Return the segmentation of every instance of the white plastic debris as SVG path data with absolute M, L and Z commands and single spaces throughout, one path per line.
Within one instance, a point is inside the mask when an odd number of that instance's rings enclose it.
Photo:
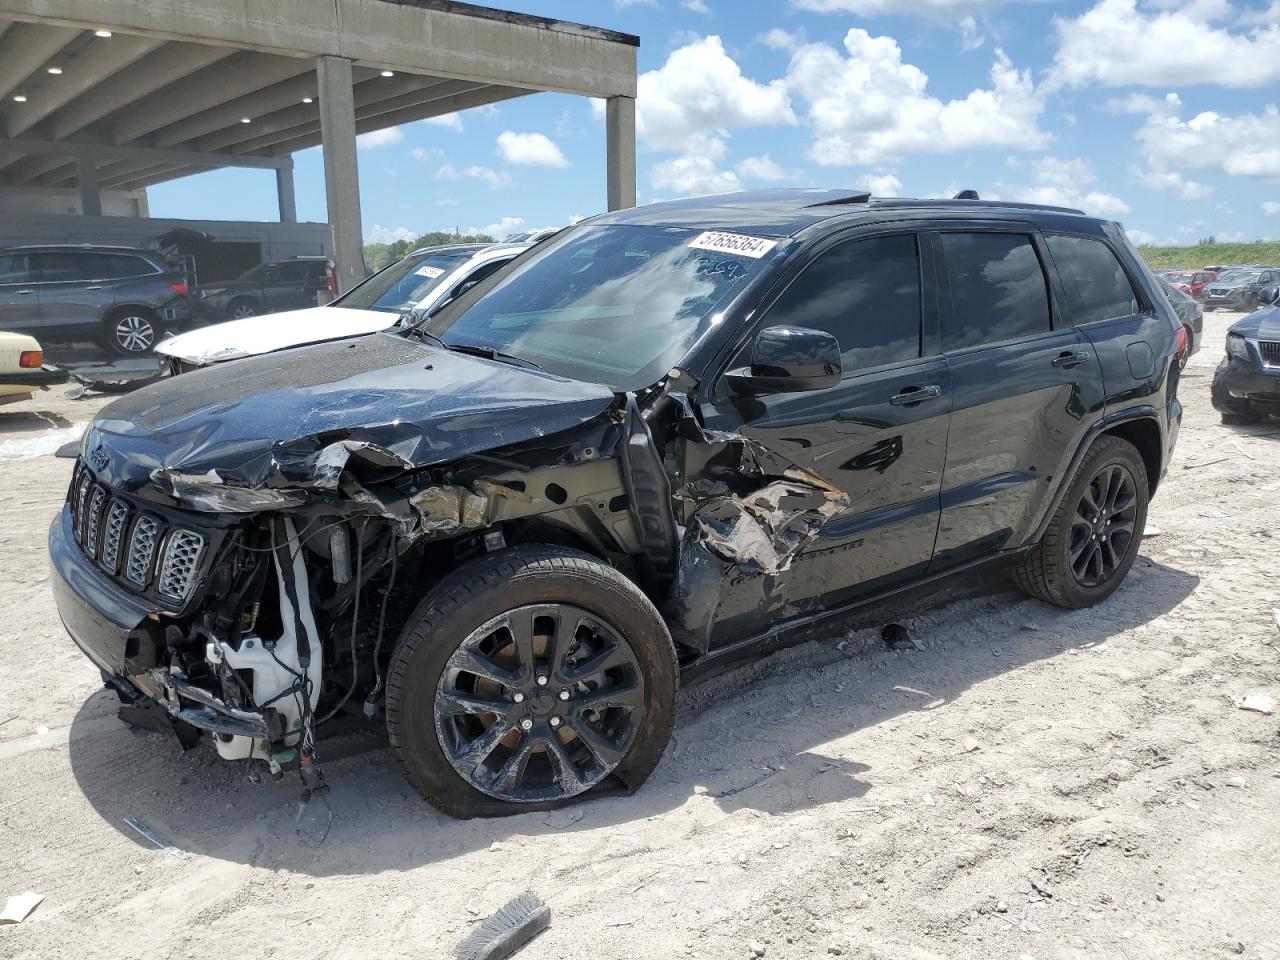
M 68 443 L 79 441 L 86 428 L 85 422 L 81 421 L 66 427 L 47 430 L 33 437 L 21 438 L 0 441 L 0 460 L 21 460 L 54 454 L 61 447 Z
M 1240 709 L 1255 712 L 1266 715 L 1272 715 L 1275 711 L 1275 700 L 1270 694 L 1256 693 L 1245 696 L 1238 704 Z
M 1162 534 L 1162 530 L 1154 525 L 1149 524 L 1145 527 L 1143 535 L 1144 539 L 1148 539 L 1161 536 Z
M 3 911 L 0 915 L 0 924 L 15 924 L 23 922 L 44 898 L 43 894 L 28 891 L 21 894 L 8 897 Z

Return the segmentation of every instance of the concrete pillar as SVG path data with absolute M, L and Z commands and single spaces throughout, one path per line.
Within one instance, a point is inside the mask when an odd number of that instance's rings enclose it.
M 351 61 L 341 57 L 323 56 L 317 59 L 318 92 L 327 206 L 339 293 L 346 292 L 365 278 L 362 250 L 362 234 Z
M 81 205 L 81 214 L 88 216 L 102 216 L 102 207 L 96 161 L 82 156 L 77 162 L 77 174 Z
M 619 96 L 610 98 L 606 102 L 606 154 L 607 176 L 607 204 L 610 211 L 636 206 L 636 153 L 635 98 Z
M 278 201 L 280 223 L 293 224 L 297 222 L 294 175 L 292 166 L 276 168 L 276 180 Z

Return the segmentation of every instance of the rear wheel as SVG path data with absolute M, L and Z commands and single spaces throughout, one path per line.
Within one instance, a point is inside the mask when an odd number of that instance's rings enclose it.
M 1041 542 L 1022 558 L 1014 572 L 1019 586 L 1028 594 L 1049 603 L 1068 608 L 1082 608 L 1102 601 L 1118 588 L 1135 560 L 1146 520 L 1149 492 L 1145 464 L 1134 446 L 1120 437 L 1102 436 L 1093 443 L 1054 514 Z
M 257 305 L 254 301 L 247 299 L 240 299 L 232 302 L 228 309 L 228 316 L 232 319 L 245 319 L 258 315 L 260 312 Z
M 155 344 L 157 336 L 155 315 L 151 311 L 141 308 L 123 308 L 112 313 L 105 324 L 104 338 L 108 347 L 114 352 L 122 356 L 140 356 L 149 353 Z
M 523 547 L 477 560 L 453 573 L 430 592 L 406 624 L 388 671 L 387 720 L 391 745 L 411 784 L 441 811 L 456 817 L 504 815 L 557 806 L 615 779 L 631 789 L 650 775 L 670 736 L 678 678 L 674 648 L 665 625 L 647 597 L 620 573 L 585 553 L 554 547 Z

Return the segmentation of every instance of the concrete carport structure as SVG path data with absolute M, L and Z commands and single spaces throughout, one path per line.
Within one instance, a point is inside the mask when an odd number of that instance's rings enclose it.
M 102 189 L 136 189 L 225 165 L 275 170 L 281 222 L 296 220 L 292 153 L 322 144 L 329 219 L 341 290 L 364 278 L 356 135 L 538 92 L 552 91 L 598 98 L 606 102 L 607 208 L 635 205 L 636 37 L 602 29 L 444 0 L 0 0 L 0 186 L 79 188 L 82 214 L 100 215 Z

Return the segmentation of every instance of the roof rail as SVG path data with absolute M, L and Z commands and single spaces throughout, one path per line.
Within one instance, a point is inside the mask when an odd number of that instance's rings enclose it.
M 1067 207 L 1018 202 L 946 198 L 930 199 L 896 198 L 875 199 L 876 206 L 913 207 L 923 207 L 959 205 L 963 204 L 964 208 L 983 207 L 987 208 L 1053 212 L 1084 215 L 1082 210 Z
M 846 205 L 866 203 L 871 200 L 871 193 L 864 191 L 833 199 L 824 200 L 817 203 L 807 205 L 808 208 L 836 205 Z

